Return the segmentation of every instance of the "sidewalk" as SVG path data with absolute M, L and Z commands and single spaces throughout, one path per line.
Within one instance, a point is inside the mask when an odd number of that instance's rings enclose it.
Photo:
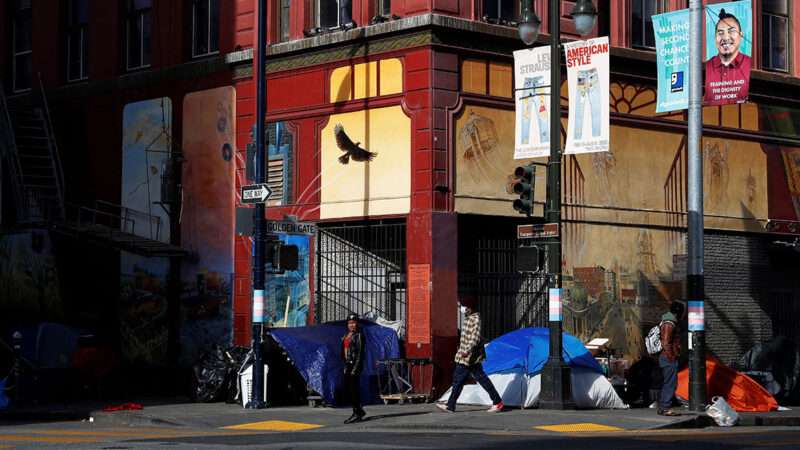
M 112 424 L 118 426 L 173 426 L 199 428 L 217 428 L 240 426 L 244 429 L 252 429 L 243 424 L 266 422 L 295 424 L 301 428 L 323 427 L 328 431 L 366 430 L 371 431 L 399 431 L 408 430 L 432 432 L 445 432 L 530 431 L 539 427 L 559 426 L 566 430 L 585 431 L 601 431 L 697 428 L 714 425 L 708 416 L 685 412 L 679 417 L 658 416 L 654 409 L 557 411 L 533 409 L 509 409 L 502 413 L 492 414 L 485 412 L 486 407 L 462 407 L 454 414 L 440 412 L 433 404 L 375 405 L 366 407 L 368 415 L 364 422 L 352 425 L 343 425 L 343 421 L 351 415 L 350 408 L 313 408 L 303 406 L 268 408 L 261 410 L 248 410 L 233 404 L 214 403 L 210 404 L 184 403 L 145 405 L 144 410 L 107 413 L 97 411 L 92 413 L 95 422 Z M 800 426 L 800 408 L 791 411 L 767 413 L 742 413 L 742 426 Z

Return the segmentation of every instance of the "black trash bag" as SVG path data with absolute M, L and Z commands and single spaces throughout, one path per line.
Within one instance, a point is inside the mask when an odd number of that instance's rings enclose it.
M 193 367 L 193 401 L 201 402 L 233 401 L 238 390 L 238 370 L 249 349 L 241 347 L 233 347 L 226 349 L 216 345 L 213 349 L 203 355 L 198 364 Z
M 783 336 L 778 336 L 764 343 L 755 345 L 740 358 L 735 367 L 755 379 L 771 392 L 777 390 L 774 395 L 780 404 L 794 404 L 800 400 L 800 346 Z M 774 384 L 778 384 L 778 389 L 774 389 Z

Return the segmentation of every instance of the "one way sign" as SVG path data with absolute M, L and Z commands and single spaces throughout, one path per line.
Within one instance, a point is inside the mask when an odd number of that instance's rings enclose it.
M 271 196 L 271 191 L 267 184 L 255 184 L 255 185 L 242 186 L 242 203 L 249 204 L 263 203 Z

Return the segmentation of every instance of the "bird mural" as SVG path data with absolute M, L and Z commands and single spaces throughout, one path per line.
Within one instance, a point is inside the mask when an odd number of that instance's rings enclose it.
M 334 131 L 337 147 L 345 153 L 341 156 L 338 159 L 341 164 L 348 164 L 351 158 L 355 161 L 361 162 L 373 160 L 377 153 L 369 151 L 360 147 L 360 142 L 353 143 L 341 124 L 337 124 L 334 129 Z

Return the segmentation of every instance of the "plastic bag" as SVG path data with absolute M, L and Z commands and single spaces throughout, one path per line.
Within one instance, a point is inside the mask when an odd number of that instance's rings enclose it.
M 716 396 L 712 398 L 712 404 L 707 406 L 706 409 L 707 414 L 716 422 L 718 426 L 727 427 L 736 425 L 739 420 L 739 414 L 726 402 L 724 398 Z
M 193 380 L 194 384 L 193 395 L 194 400 L 198 402 L 210 402 L 221 401 L 234 402 L 237 391 L 238 371 L 248 351 L 246 347 L 235 347 L 227 349 L 218 346 L 203 355 L 198 364 L 193 367 Z

